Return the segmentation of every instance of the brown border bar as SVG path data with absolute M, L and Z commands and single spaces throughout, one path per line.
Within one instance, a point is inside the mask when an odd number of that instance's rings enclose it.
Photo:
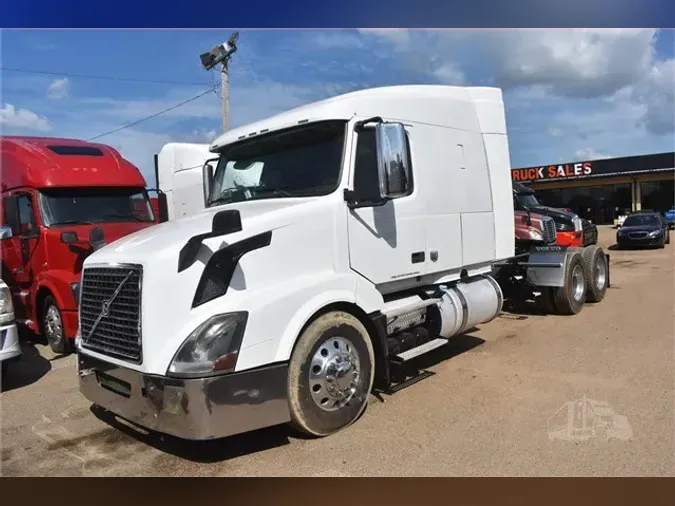
M 128 504 L 148 506 L 153 504 L 170 505 L 231 505 L 244 504 L 252 506 L 275 505 L 366 505 L 370 506 L 403 504 L 408 506 L 445 505 L 469 506 L 478 504 L 508 506 L 599 505 L 626 506 L 671 505 L 675 496 L 675 481 L 668 478 L 400 478 L 230 478 L 213 479 L 197 478 L 121 479 L 52 479 L 45 485 L 28 481 L 37 479 L 7 478 L 2 480 L 3 504 L 62 504 L 70 506 L 80 504 L 101 506 Z

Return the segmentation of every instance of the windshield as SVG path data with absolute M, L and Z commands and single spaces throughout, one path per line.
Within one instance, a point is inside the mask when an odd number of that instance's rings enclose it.
M 660 225 L 660 220 L 657 216 L 651 215 L 633 215 L 626 218 L 624 222 L 624 226 L 628 227 L 633 226 L 656 226 Z
M 154 222 L 154 216 L 146 190 L 137 188 L 84 187 L 82 188 L 55 188 L 45 189 L 40 192 L 41 208 L 46 226 L 53 226 L 73 224 L 86 224 L 116 222 Z
M 254 200 L 265 198 L 285 198 L 327 195 L 337 189 L 341 171 L 346 121 L 324 121 L 290 129 L 233 145 L 222 152 L 215 172 L 213 185 L 208 201 L 208 206 L 224 204 L 237 201 Z
M 523 194 L 519 195 L 519 200 L 521 204 L 525 207 L 530 208 L 539 207 L 540 205 L 536 198 L 534 194 Z

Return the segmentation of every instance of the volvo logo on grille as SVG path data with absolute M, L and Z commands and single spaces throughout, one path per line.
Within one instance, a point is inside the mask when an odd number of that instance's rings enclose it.
M 123 280 L 119 284 L 109 299 L 105 300 L 102 304 L 102 309 L 92 326 L 87 335 L 86 340 L 89 340 L 93 334 L 103 318 L 109 316 L 110 308 L 111 305 L 117 297 L 125 284 L 133 274 L 133 271 L 129 271 Z

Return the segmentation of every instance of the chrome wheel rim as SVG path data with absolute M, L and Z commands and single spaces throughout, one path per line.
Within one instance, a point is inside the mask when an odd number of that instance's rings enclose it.
M 602 256 L 598 256 L 596 260 L 596 288 L 600 291 L 604 289 L 606 283 L 607 271 L 606 267 L 605 260 Z
M 573 297 L 576 301 L 580 301 L 584 295 L 585 289 L 585 284 L 582 267 L 580 265 L 576 265 L 573 270 L 572 277 L 572 281 Z
M 312 357 L 309 373 L 309 386 L 312 399 L 319 408 L 326 411 L 336 411 L 347 405 L 356 392 L 360 377 L 360 361 L 357 353 L 353 345 L 348 339 L 341 337 L 333 337 L 321 344 Z
M 60 314 L 57 308 L 52 305 L 47 309 L 45 320 L 45 332 L 48 339 L 52 342 L 57 342 L 61 340 L 63 333 L 63 326 Z

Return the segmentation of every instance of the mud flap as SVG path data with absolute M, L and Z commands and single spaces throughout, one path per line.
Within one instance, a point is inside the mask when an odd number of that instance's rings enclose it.
M 529 283 L 535 286 L 542 287 L 562 287 L 565 283 L 565 262 L 568 251 L 568 247 L 554 246 L 546 246 L 533 249 L 526 263 L 526 278 Z

